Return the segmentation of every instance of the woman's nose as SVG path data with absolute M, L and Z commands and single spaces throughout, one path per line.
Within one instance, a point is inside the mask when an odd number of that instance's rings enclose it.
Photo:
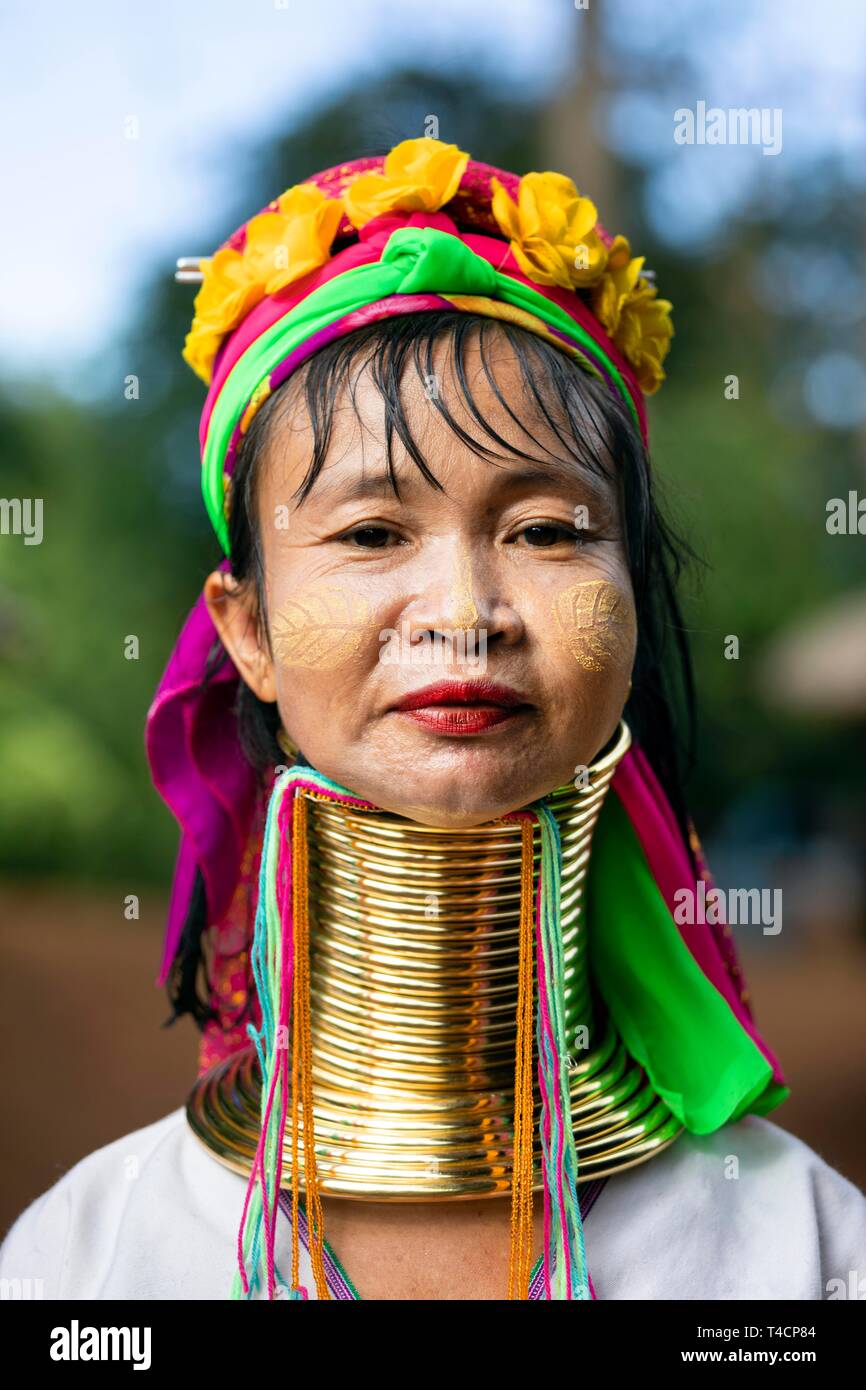
M 522 635 L 523 625 L 519 613 L 503 598 L 495 564 L 476 553 L 465 542 L 442 552 L 431 565 L 436 565 L 428 573 L 427 581 L 408 606 L 403 615 L 409 626 L 411 638 L 420 640 L 424 634 L 449 632 L 484 632 L 487 645 L 496 640 L 512 645 Z

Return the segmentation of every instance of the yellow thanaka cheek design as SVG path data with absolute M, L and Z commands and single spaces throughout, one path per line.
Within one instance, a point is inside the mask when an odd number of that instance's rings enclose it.
M 596 580 L 576 584 L 560 592 L 553 600 L 552 615 L 559 639 L 583 669 L 599 673 L 612 664 L 623 664 L 630 658 L 634 636 L 634 620 L 631 606 L 620 589 L 609 580 Z
M 461 550 L 454 590 L 452 594 L 455 605 L 454 626 L 456 630 L 472 630 L 478 626 L 480 617 L 474 601 L 471 568 L 471 558 L 467 550 Z
M 304 588 L 284 602 L 274 620 L 272 638 L 275 655 L 282 666 L 321 671 L 335 670 L 356 654 L 365 637 L 379 630 L 378 625 L 372 618 L 370 605 L 360 594 L 335 586 Z

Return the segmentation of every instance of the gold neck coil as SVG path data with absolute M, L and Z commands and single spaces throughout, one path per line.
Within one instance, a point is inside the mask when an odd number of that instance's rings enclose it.
M 511 1191 L 521 869 L 521 824 L 496 822 L 473 828 L 431 828 L 390 812 L 357 810 L 314 793 L 309 794 L 309 879 L 313 1105 L 319 1190 L 326 1195 L 385 1200 L 430 1200 L 505 1194 Z M 562 844 L 561 923 L 565 969 L 564 997 L 572 1115 L 581 1182 L 640 1164 L 673 1142 L 682 1129 L 627 1051 L 592 984 L 582 906 L 592 834 L 617 765 L 631 744 L 628 727 L 622 722 L 611 745 L 588 769 L 587 786 L 565 784 L 546 799 L 558 824 Z M 261 1079 L 252 1045 L 218 1064 L 195 1084 L 186 1111 L 193 1130 L 219 1160 L 248 1175 L 258 1141 Z M 534 1188 L 541 1189 L 540 1102 L 536 1082 Z M 291 1185 L 290 1145 L 285 1146 L 282 1185 Z M 540 863 L 540 836 L 535 828 L 535 883 Z

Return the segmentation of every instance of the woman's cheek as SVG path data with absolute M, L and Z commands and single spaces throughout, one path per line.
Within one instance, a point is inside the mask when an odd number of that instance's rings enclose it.
M 271 641 L 277 665 L 282 669 L 321 672 L 337 672 L 355 659 L 380 629 L 380 621 L 368 600 L 356 591 L 332 584 L 320 584 L 304 587 L 285 597 L 276 606 L 272 620 Z
M 598 674 L 630 670 L 634 658 L 636 638 L 636 624 L 631 595 L 611 580 L 597 579 L 576 583 L 558 592 L 552 600 L 551 619 L 558 644 L 568 652 L 581 669 Z

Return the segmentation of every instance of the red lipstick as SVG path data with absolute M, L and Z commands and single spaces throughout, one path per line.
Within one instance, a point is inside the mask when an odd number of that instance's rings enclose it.
M 403 713 L 428 730 L 448 736 L 474 735 L 511 721 L 531 708 L 518 692 L 510 687 L 485 680 L 473 681 L 441 681 L 408 694 L 392 707 L 395 711 Z

